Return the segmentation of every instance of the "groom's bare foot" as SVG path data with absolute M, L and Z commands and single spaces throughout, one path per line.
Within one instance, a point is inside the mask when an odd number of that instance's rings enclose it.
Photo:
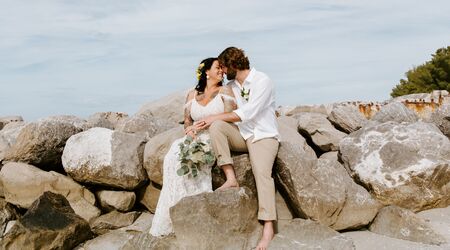
M 225 190 L 229 188 L 239 187 L 239 185 L 237 181 L 235 180 L 227 180 L 223 185 L 216 189 L 217 190 Z
M 271 221 L 265 221 L 264 224 L 263 233 L 261 238 L 256 248 L 256 250 L 267 250 L 270 243 L 274 236 L 274 229 L 273 222 Z

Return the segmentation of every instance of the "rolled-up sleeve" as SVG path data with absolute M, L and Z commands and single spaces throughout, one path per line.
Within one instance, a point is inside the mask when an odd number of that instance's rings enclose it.
M 252 86 L 250 92 L 249 101 L 238 109 L 233 111 L 237 115 L 239 116 L 242 122 L 251 120 L 258 115 L 261 111 L 265 109 L 270 105 L 272 94 L 273 84 L 269 78 L 265 78 L 255 84 L 257 85 Z

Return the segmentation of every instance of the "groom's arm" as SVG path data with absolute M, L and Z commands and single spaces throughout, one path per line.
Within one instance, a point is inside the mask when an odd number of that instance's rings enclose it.
M 197 128 L 201 130 L 203 129 L 207 129 L 214 121 L 221 120 L 223 121 L 232 123 L 241 121 L 240 117 L 235 113 L 233 112 L 225 112 L 225 113 L 214 115 L 209 116 L 201 120 L 197 123 Z

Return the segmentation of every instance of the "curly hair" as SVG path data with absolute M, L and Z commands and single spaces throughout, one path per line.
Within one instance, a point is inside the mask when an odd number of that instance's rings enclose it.
M 231 68 L 235 70 L 243 70 L 250 69 L 250 65 L 248 57 L 245 55 L 244 50 L 234 47 L 227 47 L 218 57 L 218 59 L 220 63 L 228 68 Z
M 207 58 L 201 61 L 200 65 L 197 70 L 198 78 L 198 82 L 195 88 L 195 90 L 199 93 L 203 93 L 205 89 L 207 84 L 207 80 L 206 71 L 211 69 L 212 66 L 215 61 L 218 61 L 218 58 L 213 57 L 211 58 Z M 222 86 L 222 82 L 219 82 L 219 86 Z

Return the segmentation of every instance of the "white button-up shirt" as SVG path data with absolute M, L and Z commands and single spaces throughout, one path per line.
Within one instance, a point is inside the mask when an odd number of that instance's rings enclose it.
M 266 138 L 274 138 L 279 139 L 278 129 L 275 111 L 276 110 L 274 84 L 267 75 L 253 68 L 252 67 L 242 86 L 236 79 L 227 84 L 232 87 L 233 92 L 236 98 L 238 109 L 233 111 L 235 113 L 240 117 L 241 122 L 236 122 L 242 136 L 246 140 L 254 135 L 253 142 Z M 250 90 L 248 101 L 244 99 L 241 94 L 242 89 L 246 91 Z

